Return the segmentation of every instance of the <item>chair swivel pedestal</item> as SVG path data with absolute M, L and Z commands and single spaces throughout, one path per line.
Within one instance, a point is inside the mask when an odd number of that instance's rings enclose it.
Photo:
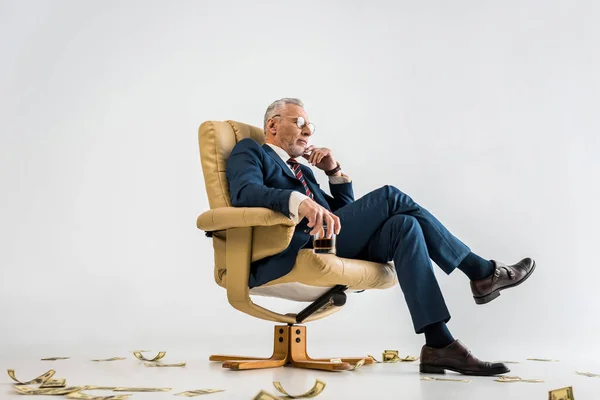
M 351 370 L 353 365 L 364 359 L 366 364 L 373 364 L 373 359 L 369 357 L 357 357 L 341 358 L 341 362 L 332 362 L 330 358 L 313 359 L 307 353 L 306 326 L 288 324 L 286 325 L 275 325 L 274 330 L 274 346 L 273 355 L 269 358 L 263 358 L 236 356 L 214 355 L 210 357 L 210 361 L 222 361 L 223 368 L 229 368 L 233 370 L 258 369 L 279 367 L 290 364 L 296 367 L 332 371 Z M 345 291 L 348 287 L 341 285 L 336 285 L 295 316 L 296 322 L 300 323 L 315 313 L 321 312 L 331 307 L 342 307 L 346 301 Z
M 294 325 L 276 325 L 274 328 L 274 346 L 273 355 L 269 358 L 217 355 L 210 356 L 210 361 L 223 361 L 222 367 L 237 370 L 259 369 L 281 367 L 287 364 L 290 364 L 295 367 L 331 371 L 342 371 L 352 369 L 352 366 L 364 358 L 366 364 L 373 364 L 373 359 L 369 357 L 357 357 L 341 358 L 341 362 L 331 362 L 331 358 L 312 358 L 307 354 L 306 341 L 306 326 Z

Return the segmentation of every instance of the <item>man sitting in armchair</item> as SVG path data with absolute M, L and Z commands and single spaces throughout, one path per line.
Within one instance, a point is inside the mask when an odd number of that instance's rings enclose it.
M 394 186 L 388 185 L 375 190 L 355 201 L 351 179 L 342 172 L 330 149 L 314 147 L 308 143 L 315 130 L 306 113 L 302 102 L 297 99 L 285 98 L 274 102 L 267 108 L 264 118 L 264 128 L 266 143 L 262 146 L 252 139 L 243 139 L 236 144 L 227 162 L 226 175 L 229 185 L 232 205 L 238 207 L 264 207 L 280 212 L 296 221 L 297 225 L 289 246 L 281 253 L 253 262 L 249 282 L 251 289 L 288 274 L 293 267 L 299 250 L 312 247 L 311 235 L 322 231 L 324 223 L 328 227 L 326 237 L 337 234 L 337 256 L 386 263 L 393 260 L 399 282 L 407 303 L 416 334 L 424 333 L 426 342 L 421 351 L 420 371 L 427 373 L 443 373 L 447 370 L 473 375 L 494 375 L 510 372 L 504 364 L 485 362 L 478 359 L 458 340 L 454 339 L 446 324 L 451 318 L 433 270 L 431 259 L 448 275 L 457 268 L 469 278 L 474 299 L 477 304 L 485 304 L 497 298 L 502 290 L 519 285 L 534 271 L 535 263 L 531 258 L 526 258 L 513 265 L 485 259 L 474 253 L 427 210 Z M 330 196 L 320 188 L 311 169 L 296 160 L 302 156 L 313 166 L 324 171 L 329 178 Z

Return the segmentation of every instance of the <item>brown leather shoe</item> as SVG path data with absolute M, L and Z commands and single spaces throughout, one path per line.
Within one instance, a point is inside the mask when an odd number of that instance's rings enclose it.
M 492 363 L 482 361 L 475 357 L 471 353 L 459 340 L 456 340 L 449 345 L 441 349 L 437 349 L 424 345 L 421 351 L 420 362 L 420 373 L 444 374 L 446 369 L 468 375 L 491 376 L 511 372 L 504 363 Z
M 535 261 L 530 258 L 525 258 L 516 264 L 510 266 L 494 260 L 490 260 L 495 264 L 495 270 L 493 274 L 486 278 L 470 282 L 471 288 L 475 302 L 478 304 L 484 304 L 489 302 L 496 298 L 500 295 L 500 291 L 509 288 L 519 285 L 527 279 L 535 269 Z

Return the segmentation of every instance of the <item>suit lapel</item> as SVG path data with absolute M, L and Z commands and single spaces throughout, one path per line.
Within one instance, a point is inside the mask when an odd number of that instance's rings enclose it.
M 265 144 L 262 146 L 266 153 L 274 159 L 281 167 L 286 175 L 291 178 L 294 179 L 298 180 L 286 163 L 279 156 L 269 145 Z
M 325 208 L 330 209 L 324 197 L 320 194 L 319 189 L 314 179 L 314 175 L 311 169 L 304 165 L 300 164 L 300 167 L 303 173 L 303 175 L 310 189 L 315 197 L 315 199 L 319 198 L 322 201 L 316 201 L 320 204 Z M 296 180 L 297 182 L 301 182 L 294 174 L 288 166 L 270 146 L 266 144 L 262 145 L 262 146 L 266 153 L 274 159 L 281 167 L 286 175 L 292 179 Z

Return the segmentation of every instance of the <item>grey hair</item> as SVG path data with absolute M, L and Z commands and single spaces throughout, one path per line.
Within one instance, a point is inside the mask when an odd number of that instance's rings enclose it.
M 267 133 L 267 121 L 271 118 L 276 115 L 280 112 L 281 108 L 288 104 L 293 104 L 304 108 L 304 104 L 300 99 L 294 98 L 282 98 L 271 103 L 268 107 L 265 113 L 263 126 L 265 137 Z

